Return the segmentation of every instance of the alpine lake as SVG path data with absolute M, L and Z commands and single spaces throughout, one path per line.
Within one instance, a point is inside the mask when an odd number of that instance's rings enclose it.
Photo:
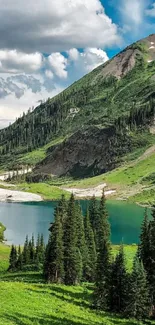
M 46 242 L 48 241 L 50 223 L 53 221 L 54 215 L 54 209 L 58 203 L 53 201 L 51 202 L 43 202 L 17 203 L 0 203 L 0 221 L 6 227 L 5 236 L 8 244 L 23 245 L 26 235 L 28 235 L 30 239 L 33 233 L 36 240 L 38 233 L 43 234 Z M 111 240 L 113 244 L 119 244 L 122 242 L 125 244 L 138 244 L 141 224 L 144 216 L 144 208 L 139 206 L 135 204 L 131 204 L 127 202 L 123 201 L 113 201 L 109 200 L 107 203 L 107 208 L 109 215 L 109 221 L 111 225 Z M 84 214 L 86 211 L 88 204 L 89 200 L 81 200 L 80 203 Z M 149 215 L 151 218 L 151 211 L 149 211 Z

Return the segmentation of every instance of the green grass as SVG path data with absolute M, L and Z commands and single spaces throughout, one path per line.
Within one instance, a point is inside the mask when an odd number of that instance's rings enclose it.
M 29 183 L 31 184 L 26 183 L 22 183 L 17 186 L 17 189 L 20 190 L 27 192 L 33 193 L 41 195 L 44 200 L 56 200 L 60 199 L 61 195 L 64 194 L 65 194 L 66 198 L 69 198 L 70 194 L 55 186 L 52 186 L 48 184 L 44 183 Z
M 137 193 L 137 194 L 130 197 L 129 200 L 129 201 L 137 203 L 141 205 L 146 205 L 153 206 L 155 203 L 155 187 L 152 189 L 145 190 L 140 193 Z
M 109 172 L 105 178 L 109 184 L 120 184 L 131 185 L 141 181 L 143 179 L 144 175 L 145 177 L 150 174 L 153 173 L 154 169 L 155 154 L 152 154 L 151 156 L 141 161 L 140 161 L 134 165 L 133 163 L 133 165 L 121 168 L 118 169 L 110 173 Z
M 45 159 L 46 155 L 46 151 L 51 147 L 55 145 L 59 144 L 65 140 L 65 138 L 63 137 L 59 137 L 56 139 L 51 141 L 46 145 L 41 148 L 36 149 L 38 150 L 33 150 L 33 151 L 22 155 L 18 158 L 17 159 L 17 163 L 20 163 L 27 166 L 27 165 L 34 166 L 40 162 L 44 159 Z
M 2 272 L 6 272 L 7 269 L 9 264 L 8 262 L 9 260 L 10 247 L 0 243 L 0 273 Z
M 10 283 L 4 282 L 0 284 L 0 296 L 1 300 L 0 317 L 0 325 L 67 325 L 95 325 L 99 324 L 106 325 L 129 325 L 140 324 L 140 322 L 129 320 L 120 319 L 115 316 L 104 313 L 98 313 L 90 309 L 92 293 L 91 287 L 83 286 L 72 287 L 55 285 L 35 284 L 29 284 L 14 282 Z
M 6 273 L 10 248 L 8 246 L 0 245 L 0 272 L 4 272 L 0 274 L 0 325 L 79 325 L 139 325 L 143 323 L 132 320 L 127 320 L 119 318 L 115 315 L 106 313 L 96 312 L 90 308 L 92 301 L 92 294 L 93 286 L 89 284 L 84 284 L 80 286 L 72 287 L 61 285 L 48 285 L 44 283 L 41 274 L 33 272 L 21 273 Z M 130 268 L 132 264 L 132 260 L 136 250 L 136 246 L 125 246 L 125 252 L 126 256 L 130 261 L 128 266 Z M 118 250 L 118 246 L 113 246 L 113 254 L 115 255 Z M 154 324 L 153 322 L 149 324 Z

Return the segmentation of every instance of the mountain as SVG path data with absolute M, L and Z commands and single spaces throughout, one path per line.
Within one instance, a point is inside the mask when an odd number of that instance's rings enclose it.
M 46 173 L 60 176 L 63 175 L 71 175 L 75 177 L 80 177 L 96 175 L 116 168 L 129 153 L 133 153 L 140 148 L 148 147 L 155 139 L 154 133 L 155 97 L 155 34 L 148 37 L 129 46 L 122 52 L 81 79 L 57 96 L 42 103 L 34 110 L 29 112 L 7 128 L 0 131 L 0 144 L 1 154 L 0 163 L 3 164 L 6 160 L 15 162 L 19 156 L 49 144 L 46 153 L 45 159 L 36 165 L 35 173 Z M 60 143 L 50 146 L 52 139 L 57 143 L 60 137 L 65 140 Z

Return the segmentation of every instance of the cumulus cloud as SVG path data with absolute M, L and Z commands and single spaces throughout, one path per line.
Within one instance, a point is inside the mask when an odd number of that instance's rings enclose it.
M 79 51 L 75 48 L 73 48 L 68 51 L 69 59 L 74 61 L 78 60 L 79 56 Z
M 68 52 L 69 58 L 70 61 L 73 62 L 72 69 L 74 71 L 74 75 L 76 72 L 80 72 L 81 74 L 82 75 L 94 69 L 98 66 L 104 63 L 109 59 L 106 53 L 106 52 L 99 48 L 87 48 L 82 52 L 80 52 L 76 49 L 72 49 Z
M 1 72 L 5 72 L 16 73 L 21 71 L 30 72 L 34 72 L 40 69 L 42 65 L 43 59 L 41 54 L 37 52 L 35 53 L 31 53 L 29 54 L 17 51 L 18 50 L 0 50 L 0 70 Z
M 53 79 L 54 75 L 52 71 L 50 70 L 45 70 L 45 74 L 47 78 L 52 79 Z
M 0 119 L 4 123 L 9 120 L 12 121 L 22 111 L 27 110 L 29 106 L 35 105 L 40 100 L 51 97 L 94 68 L 108 59 L 106 52 L 101 48 L 120 44 L 121 39 L 119 33 L 119 29 L 106 14 L 103 5 L 100 0 L 41 0 L 29 2 L 25 0 L 8 1 L 4 0 L 0 0 L 0 4 L 1 8 L 0 13 Z M 84 49 L 79 51 L 78 49 Z
M 61 53 L 55 52 L 57 53 L 52 53 L 49 57 L 48 55 L 48 60 L 47 58 L 50 68 L 52 69 L 56 76 L 58 76 L 60 78 L 67 78 L 67 73 L 66 69 L 67 65 L 67 60 Z
M 0 128 L 8 126 L 10 122 L 14 122 L 15 118 L 20 116 L 24 113 L 22 112 L 27 112 L 28 108 L 33 106 L 35 107 L 37 106 L 39 101 L 41 100 L 45 100 L 49 97 L 53 97 L 54 96 L 58 93 L 64 89 L 60 87 L 56 87 L 58 88 L 52 90 L 49 94 L 43 87 L 41 91 L 42 92 L 34 93 L 33 93 L 31 89 L 29 89 L 25 90 L 25 95 L 22 97 L 18 99 L 15 97 L 13 93 L 10 93 L 7 97 L 3 98 L 1 98 L 0 105 Z
M 98 47 L 109 46 L 117 43 L 121 40 L 118 34 L 118 28 L 106 14 L 103 6 L 99 0 L 59 0 L 55 1 L 47 0 L 30 1 L 22 0 L 10 1 L 2 0 L 0 2 L 1 7 L 0 14 L 0 48 L 12 49 L 14 48 L 22 52 L 33 52 L 48 53 L 64 51 L 74 47 L 78 48 L 91 47 Z

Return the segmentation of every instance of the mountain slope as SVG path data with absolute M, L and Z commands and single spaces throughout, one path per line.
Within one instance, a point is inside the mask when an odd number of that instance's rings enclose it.
M 149 133 L 150 129 L 154 129 L 155 70 L 155 35 L 150 35 L 149 37 L 130 46 L 107 63 L 102 65 L 74 84 L 62 93 L 54 98 L 42 104 L 34 110 L 16 121 L 13 125 L 6 129 L 0 131 L 0 142 L 1 152 L 8 157 L 32 150 L 42 146 L 59 137 L 64 137 L 68 136 L 69 138 L 59 145 L 53 146 L 47 151 L 47 158 L 37 167 L 36 171 L 59 175 L 70 174 L 74 176 L 85 176 L 97 174 L 113 169 L 120 163 L 123 156 L 129 152 L 133 152 L 136 148 L 149 146 L 154 136 Z

